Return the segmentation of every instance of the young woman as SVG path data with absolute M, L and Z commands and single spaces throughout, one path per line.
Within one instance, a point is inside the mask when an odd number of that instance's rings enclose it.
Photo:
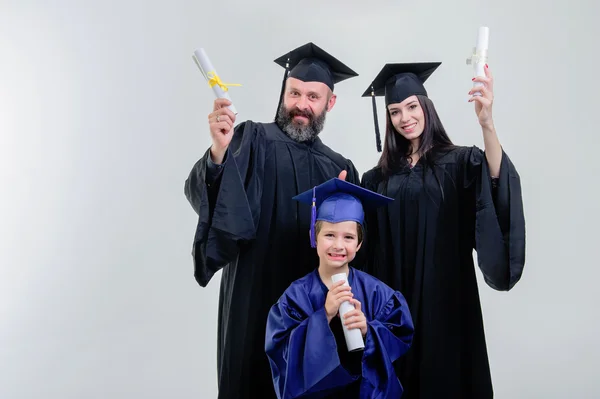
M 492 399 L 493 392 L 472 250 L 477 250 L 478 263 L 487 284 L 497 290 L 509 291 L 521 277 L 525 259 L 525 228 L 519 175 L 498 141 L 492 117 L 493 89 L 493 76 L 486 65 L 486 76 L 473 79 L 484 84 L 470 91 L 484 139 L 485 152 L 476 147 L 455 146 L 447 135 L 423 84 L 441 63 L 387 64 L 363 96 L 374 96 L 385 95 L 387 125 L 382 155 L 377 165 L 363 175 L 361 186 L 396 200 L 392 203 L 366 215 L 367 232 L 366 245 L 369 262 L 366 271 L 405 295 L 413 318 L 415 329 L 414 343 L 407 355 L 398 361 L 397 371 L 405 389 L 403 399 L 424 398 Z

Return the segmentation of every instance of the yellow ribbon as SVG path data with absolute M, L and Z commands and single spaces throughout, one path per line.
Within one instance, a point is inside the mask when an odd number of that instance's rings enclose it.
M 228 91 L 228 87 L 226 86 L 241 86 L 241 84 L 223 83 L 218 75 L 214 72 L 208 72 L 207 75 L 209 87 L 212 88 L 216 85 L 219 85 L 223 91 L 227 92 Z

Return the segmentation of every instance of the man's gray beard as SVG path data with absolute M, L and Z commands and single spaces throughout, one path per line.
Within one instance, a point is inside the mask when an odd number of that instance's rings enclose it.
M 278 112 L 276 120 L 277 125 L 293 140 L 297 142 L 301 142 L 312 141 L 317 137 L 324 127 L 327 112 L 326 109 L 318 116 L 309 115 L 298 110 L 288 111 L 286 110 L 284 105 L 282 105 Z M 294 123 L 293 118 L 297 115 L 304 115 L 309 119 L 309 123 L 304 125 Z

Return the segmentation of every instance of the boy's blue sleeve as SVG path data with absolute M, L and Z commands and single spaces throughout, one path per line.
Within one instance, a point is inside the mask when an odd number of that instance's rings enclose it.
M 284 399 L 302 397 L 316 398 L 348 385 L 357 380 L 361 376 L 353 376 L 341 365 L 335 338 L 329 326 L 324 307 L 314 311 L 306 293 L 297 287 L 292 286 L 271 309 L 267 318 L 265 349 L 270 363 L 275 391 L 279 399 Z
M 372 310 L 374 317 L 367 321 L 368 331 L 365 342 L 365 351 L 363 359 L 363 367 L 362 376 L 366 379 L 363 383 L 368 383 L 374 391 L 378 392 L 379 397 L 399 397 L 402 393 L 402 387 L 395 373 L 393 363 L 407 352 L 412 344 L 414 329 L 413 322 L 404 296 L 399 291 L 394 291 L 392 295 L 388 295 L 386 300 L 378 301 L 371 298 L 371 302 L 375 305 Z M 375 289 L 374 293 L 381 292 Z

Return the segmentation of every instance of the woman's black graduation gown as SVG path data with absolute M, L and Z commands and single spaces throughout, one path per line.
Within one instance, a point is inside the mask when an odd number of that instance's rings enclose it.
M 398 363 L 399 378 L 405 389 L 403 399 L 423 398 L 432 399 L 492 399 L 493 393 L 483 323 L 473 258 L 473 248 L 477 251 L 478 263 L 487 284 L 497 290 L 509 290 L 520 280 L 525 260 L 525 227 L 519 175 L 507 155 L 503 153 L 499 179 L 492 182 L 484 152 L 476 147 L 457 147 L 434 158 L 433 171 L 422 159 L 412 168 L 405 166 L 384 181 L 380 168 L 374 168 L 363 175 L 361 184 L 366 188 L 394 198 L 394 202 L 367 215 L 367 251 L 370 262 L 366 270 L 406 296 L 415 326 L 415 335 L 413 347 Z
M 212 183 L 206 184 L 208 150 L 194 166 L 185 184 L 186 197 L 199 216 L 193 247 L 195 279 L 202 286 L 206 286 L 216 271 L 223 269 L 219 301 L 217 362 L 219 399 L 276 398 L 264 345 L 267 316 L 270 308 L 292 282 L 312 271 L 318 263 L 316 252 L 309 244 L 310 206 L 294 201 L 293 197 L 338 175 L 343 170 L 348 171 L 346 181 L 359 184 L 359 175 L 351 161 L 334 152 L 319 139 L 309 143 L 298 143 L 292 140 L 274 123 L 265 124 L 247 121 L 237 125 L 218 179 Z

